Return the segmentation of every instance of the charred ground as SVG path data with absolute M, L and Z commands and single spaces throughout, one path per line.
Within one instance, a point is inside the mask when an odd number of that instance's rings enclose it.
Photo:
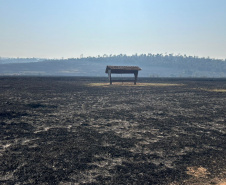
M 226 180 L 226 120 L 225 116 L 226 102 L 226 93 L 222 91 L 211 91 L 226 89 L 226 79 L 149 79 L 141 78 L 138 82 L 153 83 L 178 84 L 178 86 L 99 86 L 89 86 L 90 83 L 102 83 L 107 81 L 101 78 L 55 77 L 0 77 L 0 184 L 39 184 L 43 183 L 54 184 L 72 183 L 89 184 L 192 184 L 196 183 L 203 184 L 217 184 Z

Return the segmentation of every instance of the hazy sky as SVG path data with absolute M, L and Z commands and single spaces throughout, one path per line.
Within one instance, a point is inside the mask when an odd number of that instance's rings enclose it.
M 130 55 L 137 53 L 164 53 L 185 54 L 195 56 L 215 58 L 226 58 L 226 0 L 0 0 L 0 57 L 32 57 L 65 58 L 78 57 L 82 54 L 85 56 L 94 56 L 106 54 L 119 54 L 121 53 Z

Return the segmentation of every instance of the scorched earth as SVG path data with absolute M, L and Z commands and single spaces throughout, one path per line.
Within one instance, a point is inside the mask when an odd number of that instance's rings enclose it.
M 226 120 L 225 116 L 226 104 L 226 79 L 164 79 L 140 78 L 136 86 L 125 83 L 109 85 L 105 78 L 53 77 L 0 77 L 0 184 L 7 184 L 149 184 L 224 184 L 226 180 Z

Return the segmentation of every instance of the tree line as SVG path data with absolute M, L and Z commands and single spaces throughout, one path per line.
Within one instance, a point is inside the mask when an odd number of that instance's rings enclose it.
M 14 63 L 6 64 L 1 64 L 0 71 L 0 75 L 11 74 L 19 74 L 24 75 L 28 74 L 59 75 L 86 76 L 105 76 L 104 72 L 106 65 L 134 65 L 138 66 L 142 68 L 142 71 L 138 74 L 141 76 L 150 77 L 154 76 L 159 77 L 226 77 L 226 60 L 200 57 L 194 56 L 181 55 L 167 54 L 150 54 L 136 54 L 129 56 L 124 54 L 114 55 L 109 55 L 105 54 L 101 56 L 93 57 L 92 56 L 86 57 L 75 58 L 61 59 L 54 59 L 34 60 L 37 62 L 28 62 L 28 59 L 23 63 L 21 58 L 19 63 L 16 58 Z

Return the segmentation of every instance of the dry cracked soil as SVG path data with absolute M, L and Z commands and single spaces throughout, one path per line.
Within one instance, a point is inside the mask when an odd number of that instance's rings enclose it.
M 225 114 L 226 106 L 226 79 L 182 79 L 140 78 L 137 86 L 132 85 L 120 84 L 110 86 L 105 78 L 59 77 L 0 77 L 0 184 L 169 184 L 173 185 L 182 184 L 225 184 L 226 178 L 226 118 Z

